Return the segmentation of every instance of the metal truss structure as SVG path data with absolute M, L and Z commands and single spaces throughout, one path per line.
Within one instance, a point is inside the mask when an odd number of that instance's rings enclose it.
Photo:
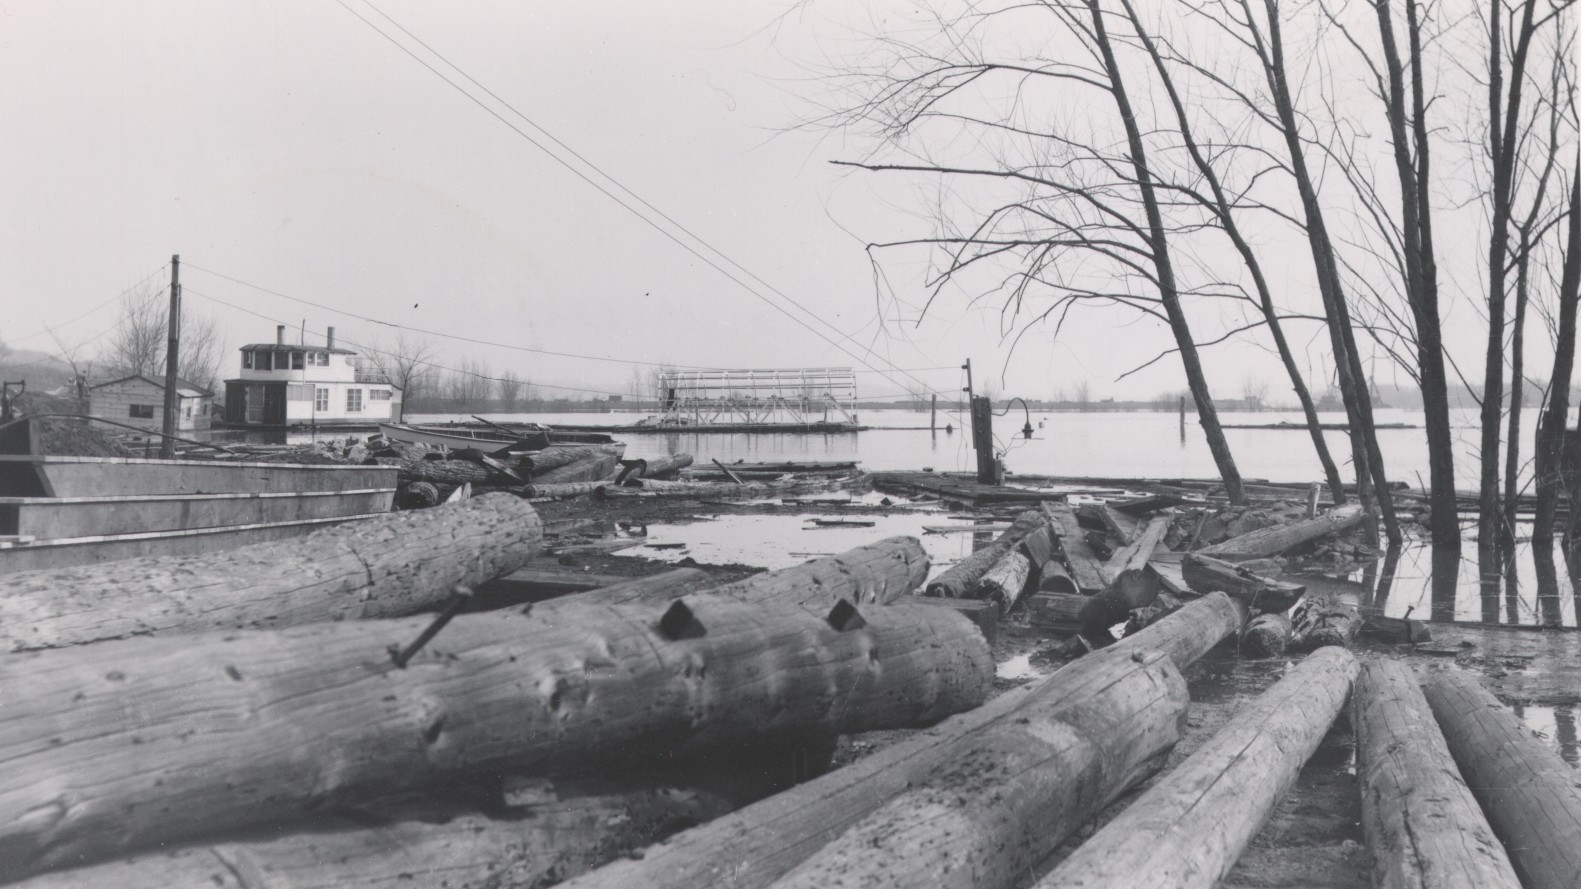
M 669 371 L 659 374 L 663 416 L 660 422 L 666 425 L 774 425 L 857 424 L 857 393 L 855 373 L 849 368 L 802 368 L 687 371 Z

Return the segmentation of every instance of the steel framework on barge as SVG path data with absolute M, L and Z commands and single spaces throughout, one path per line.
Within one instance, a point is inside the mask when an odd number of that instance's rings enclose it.
M 851 368 L 798 368 L 790 369 L 760 369 L 665 371 L 659 377 L 664 414 L 660 422 L 667 425 L 776 425 L 857 424 L 857 379 Z

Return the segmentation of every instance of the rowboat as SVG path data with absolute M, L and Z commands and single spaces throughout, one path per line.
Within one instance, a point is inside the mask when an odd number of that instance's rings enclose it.
M 287 538 L 341 522 L 359 520 L 390 511 L 397 486 L 397 468 L 380 466 L 306 465 L 261 462 L 49 455 L 37 453 L 37 439 L 24 423 L 3 430 L 0 441 L 0 571 L 55 568 L 150 555 L 179 555 Z
M 554 429 L 524 430 L 521 436 L 513 439 L 498 431 L 486 431 L 464 426 L 451 426 L 439 427 L 381 423 L 378 430 L 387 438 L 410 443 L 451 448 L 476 448 L 485 450 L 523 452 L 540 450 L 556 445 L 581 444 L 613 444 L 613 438 L 606 434 L 579 432 L 564 432 Z

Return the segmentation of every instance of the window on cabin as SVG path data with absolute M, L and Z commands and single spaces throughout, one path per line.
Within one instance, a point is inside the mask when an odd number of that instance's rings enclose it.
M 311 366 L 328 366 L 329 362 L 329 355 L 325 352 L 312 352 L 309 357 Z
M 314 402 L 314 410 L 318 412 L 328 412 L 330 403 L 330 389 L 326 387 L 316 387 Z
M 291 369 L 296 370 L 304 369 L 304 353 L 300 352 L 290 352 Z
M 347 392 L 346 408 L 348 413 L 361 412 L 363 407 L 363 390 L 359 388 L 349 388 Z
M 259 351 L 256 356 L 255 361 L 255 369 L 261 371 L 273 371 L 273 353 L 266 351 Z
M 129 407 L 129 417 L 139 419 L 153 419 L 155 415 L 155 408 L 153 405 L 131 404 Z
M 373 401 L 387 401 L 391 400 L 391 391 L 387 389 L 376 389 L 369 389 L 369 399 Z
M 252 369 L 254 365 L 254 353 L 250 350 L 242 350 L 242 369 Z

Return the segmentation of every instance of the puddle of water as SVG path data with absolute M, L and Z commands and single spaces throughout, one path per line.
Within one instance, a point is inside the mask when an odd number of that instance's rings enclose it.
M 1526 704 L 1514 704 L 1513 709 L 1523 725 L 1542 741 L 1557 750 L 1563 760 L 1572 767 L 1581 767 L 1581 747 L 1578 743 L 1577 726 L 1575 708 L 1571 706 L 1553 706 Z
M 1021 654 L 1010 658 L 996 665 L 996 676 L 1001 679 L 1009 680 L 1032 679 L 1042 678 L 1049 675 L 1049 671 L 1034 667 L 1031 663 L 1031 656 L 1027 654 Z

